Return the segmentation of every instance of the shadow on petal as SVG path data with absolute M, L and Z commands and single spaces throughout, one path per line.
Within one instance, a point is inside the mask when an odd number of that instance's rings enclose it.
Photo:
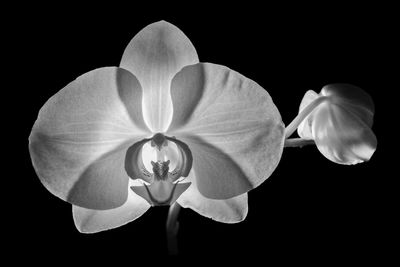
M 126 202 L 128 196 L 127 187 L 128 189 L 129 178 L 124 169 L 124 161 L 127 147 L 130 144 L 126 143 L 103 155 L 88 166 L 82 173 L 69 192 L 67 197 L 67 201 L 76 205 L 91 209 L 103 210 L 116 208 L 122 205 Z
M 121 101 L 124 105 L 129 115 L 131 120 L 139 127 L 148 131 L 148 129 L 144 121 L 142 113 L 142 101 L 136 101 L 143 98 L 143 90 L 139 82 L 135 76 L 127 70 L 121 69 L 117 69 L 116 74 L 116 79 L 115 79 L 119 97 L 120 97 Z M 136 90 L 132 90 L 132 88 L 136 88 Z
M 232 159 L 232 157 L 223 151 L 197 136 L 192 135 L 190 136 L 182 136 L 178 139 L 185 141 L 189 146 L 193 155 L 193 168 L 196 174 L 196 181 L 199 192 L 205 197 L 213 199 L 228 199 L 244 193 L 255 187 L 248 179 L 246 175 L 239 165 Z
M 190 67 L 186 67 L 176 74 L 171 83 L 171 96 L 174 102 L 174 114 L 172 123 L 169 127 L 172 128 L 187 124 L 196 108 L 198 104 L 202 98 L 204 94 L 206 81 L 205 70 L 199 63 L 197 66 Z

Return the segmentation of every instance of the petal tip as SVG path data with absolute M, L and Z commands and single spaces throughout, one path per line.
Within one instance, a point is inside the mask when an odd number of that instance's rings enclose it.
M 175 25 L 165 20 L 160 20 L 151 24 L 149 24 L 149 26 L 154 25 L 152 26 L 165 27 L 171 27 L 178 28 Z

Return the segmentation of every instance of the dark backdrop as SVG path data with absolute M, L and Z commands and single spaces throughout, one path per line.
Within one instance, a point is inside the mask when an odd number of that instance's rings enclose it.
M 17 211 L 19 229 L 14 236 L 18 249 L 37 252 L 36 256 L 40 258 L 42 254 L 59 255 L 109 257 L 119 255 L 128 259 L 144 255 L 166 255 L 165 226 L 167 207 L 152 208 L 139 219 L 123 227 L 92 235 L 80 234 L 74 227 L 70 205 L 53 196 L 41 185 L 31 165 L 28 150 L 28 136 L 41 106 L 55 93 L 81 74 L 100 67 L 118 65 L 125 47 L 137 32 L 150 23 L 163 19 L 175 24 L 188 36 L 196 48 L 201 61 L 222 64 L 254 80 L 268 91 L 281 113 L 284 123 L 288 124 L 296 116 L 300 102 L 306 90 L 312 89 L 318 92 L 326 84 L 339 82 L 350 83 L 361 87 L 371 95 L 376 105 L 374 131 L 378 138 L 378 148 L 370 162 L 352 166 L 337 165 L 324 158 L 315 147 L 286 148 L 274 174 L 260 186 L 249 193 L 249 213 L 247 219 L 239 224 L 227 225 L 212 221 L 188 209 L 182 210 L 180 217 L 179 245 L 183 255 L 197 255 L 204 259 L 211 255 L 232 259 L 257 255 L 266 259 L 281 254 L 282 259 L 303 257 L 311 259 L 322 254 L 327 261 L 347 255 L 359 255 L 367 258 L 373 255 L 383 235 L 380 220 L 385 216 L 379 196 L 382 189 L 381 173 L 383 148 L 386 141 L 381 138 L 384 123 L 382 93 L 382 70 L 388 58 L 387 51 L 390 35 L 389 24 L 382 10 L 342 7 L 328 7 L 315 10 L 279 9 L 251 9 L 215 12 L 211 9 L 198 14 L 186 15 L 184 11 L 172 13 L 132 12 L 121 13 L 117 10 L 106 12 L 72 10 L 64 13 L 64 7 L 59 5 L 50 12 L 29 13 L 16 33 L 20 58 L 19 71 L 27 74 L 15 82 L 24 89 L 22 106 L 25 114 L 20 116 L 23 161 L 18 164 L 23 174 L 19 179 L 21 196 Z

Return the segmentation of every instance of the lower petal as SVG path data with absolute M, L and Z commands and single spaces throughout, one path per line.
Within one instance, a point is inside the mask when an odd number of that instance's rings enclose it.
M 127 201 L 121 206 L 117 208 L 108 210 L 95 210 L 82 208 L 77 206 L 73 205 L 73 217 L 75 225 L 78 230 L 83 233 L 94 233 L 119 227 L 128 223 L 138 218 L 146 212 L 150 207 L 147 201 L 142 198 L 129 190 L 128 197 Z
M 201 195 L 197 188 L 195 176 L 195 172 L 193 170 L 187 179 L 193 184 L 179 197 L 177 201 L 182 207 L 191 209 L 203 216 L 210 218 L 213 220 L 224 223 L 235 223 L 243 221 L 246 217 L 248 212 L 248 198 L 246 193 L 240 195 L 229 199 L 223 200 L 210 199 L 205 197 Z

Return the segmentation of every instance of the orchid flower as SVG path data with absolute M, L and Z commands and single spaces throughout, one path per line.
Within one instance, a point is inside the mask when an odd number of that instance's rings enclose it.
M 374 109 L 374 104 L 371 97 L 360 88 L 349 84 L 333 84 L 323 87 L 319 94 L 311 90 L 307 91 L 300 105 L 299 116 L 287 127 L 286 136 L 288 137 L 295 129 L 298 124 L 297 132 L 303 140 L 313 140 L 321 153 L 328 159 L 336 163 L 348 165 L 360 163 L 369 160 L 372 156 L 376 149 L 377 144 L 377 140 L 375 135 L 371 129 L 373 121 Z M 287 139 L 286 146 L 291 146 Z M 294 143 L 299 143 L 296 139 Z
M 279 112 L 266 90 L 253 81 L 224 66 L 208 63 L 200 63 L 195 49 L 189 39 L 174 25 L 162 21 L 147 26 L 134 37 L 125 50 L 119 67 L 106 67 L 97 69 L 84 74 L 66 86 L 47 101 L 40 111 L 29 138 L 29 149 L 34 168 L 43 185 L 54 195 L 72 204 L 74 221 L 78 231 L 89 233 L 115 228 L 138 218 L 152 206 L 178 204 L 185 208 L 190 208 L 202 215 L 221 222 L 230 223 L 242 221 L 247 215 L 247 192 L 259 185 L 273 173 L 280 159 L 284 143 L 284 126 Z

